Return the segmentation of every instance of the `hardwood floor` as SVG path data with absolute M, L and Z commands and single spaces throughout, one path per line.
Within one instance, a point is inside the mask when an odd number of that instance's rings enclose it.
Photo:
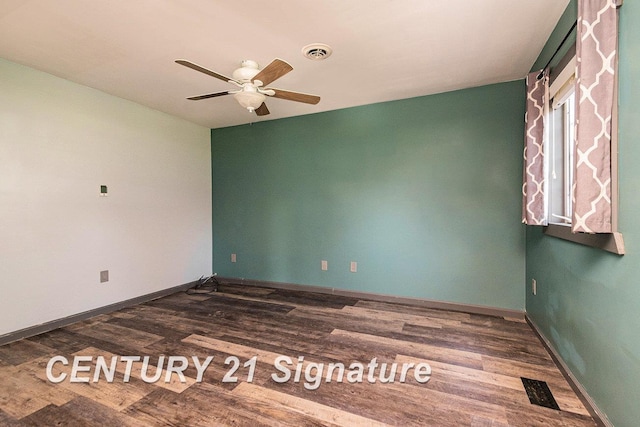
M 340 426 L 592 426 L 597 425 L 563 377 L 528 324 L 518 320 L 385 303 L 338 296 L 226 284 L 217 293 L 193 295 L 180 293 L 81 322 L 0 347 L 0 426 L 100 425 L 107 426 L 167 425 L 180 426 L 243 425 Z M 560 410 L 530 404 L 521 376 L 546 382 Z M 397 369 L 393 381 L 381 382 L 389 377 L 395 362 Z M 356 382 L 359 371 L 355 362 L 363 365 L 361 382 Z M 150 356 L 152 367 L 144 367 L 144 356 Z M 237 376 L 237 382 L 225 381 L 225 376 Z M 208 367 L 204 365 L 207 356 L 214 356 Z M 401 381 L 402 367 L 406 367 L 405 381 Z M 128 360 L 126 356 L 139 356 L 139 361 Z M 296 368 L 300 364 L 300 376 L 296 382 Z M 157 381 L 152 381 L 156 372 L 162 374 Z M 113 380 L 108 382 L 108 372 L 114 373 Z M 330 363 L 336 369 L 327 375 Z

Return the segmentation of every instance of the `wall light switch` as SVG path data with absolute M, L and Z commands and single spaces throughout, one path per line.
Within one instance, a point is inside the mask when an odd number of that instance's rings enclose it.
M 104 283 L 109 281 L 109 271 L 107 270 L 103 270 L 105 271 L 100 271 L 100 283 Z
M 233 253 L 231 255 L 231 262 L 234 263 L 235 263 L 237 258 L 236 259 L 236 255 L 237 254 Z
M 357 272 L 357 262 L 352 261 L 350 264 L 350 272 L 354 272 L 353 273 Z
M 108 190 L 106 185 L 101 185 L 100 188 L 100 196 L 105 197 L 107 196 Z
M 328 262 L 326 260 L 322 260 L 321 263 L 321 270 L 323 271 L 327 271 L 328 269 Z

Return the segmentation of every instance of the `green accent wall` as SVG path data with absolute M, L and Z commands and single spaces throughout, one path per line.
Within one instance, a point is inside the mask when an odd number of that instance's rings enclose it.
M 640 130 L 637 101 L 640 97 L 640 6 L 637 1 L 625 1 L 620 11 L 619 72 L 620 83 L 619 116 L 619 186 L 620 202 L 619 227 L 624 237 L 627 255 L 620 256 L 543 235 L 539 227 L 527 227 L 527 283 L 537 279 L 537 295 L 533 296 L 528 288 L 526 303 L 528 313 L 557 350 L 600 409 L 604 411 L 615 426 L 637 426 L 640 419 L 640 303 L 640 255 L 638 243 L 640 239 L 640 223 L 637 216 L 640 211 L 640 198 L 637 191 L 640 186 L 640 145 L 638 141 Z M 568 12 L 576 16 L 576 8 L 574 0 L 569 6 Z M 558 27 L 556 32 L 566 33 L 566 29 Z
M 318 286 L 519 310 L 524 310 L 525 241 L 524 226 L 520 224 L 523 121 L 525 97 L 523 80 L 471 89 L 304 116 L 212 130 L 214 271 L 221 276 Z M 349 272 L 350 261 L 358 262 L 357 273 Z M 328 271 L 321 271 L 321 260 L 328 260 Z M 270 108 L 276 112 L 279 101 L 274 99 Z M 237 254 L 237 263 L 231 263 L 231 253 Z

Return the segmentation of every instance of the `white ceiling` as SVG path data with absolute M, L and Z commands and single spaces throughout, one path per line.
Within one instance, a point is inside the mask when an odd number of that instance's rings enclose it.
M 213 0 L 0 0 L 0 57 L 130 100 L 210 128 L 223 127 L 419 96 L 523 78 L 531 67 L 569 0 Z M 259 117 L 242 109 L 231 96 L 195 101 L 184 99 L 189 96 L 234 89 L 232 85 L 174 63 L 175 59 L 187 59 L 229 77 L 242 59 L 253 59 L 263 67 L 276 57 L 289 62 L 294 70 L 269 86 L 319 95 L 322 99 L 317 106 L 271 98 L 266 99 L 271 115 Z M 329 44 L 333 49 L 333 55 L 324 61 L 312 61 L 302 56 L 301 47 L 316 42 Z

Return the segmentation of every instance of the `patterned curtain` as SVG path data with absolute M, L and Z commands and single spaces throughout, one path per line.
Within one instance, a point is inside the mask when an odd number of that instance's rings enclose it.
M 546 72 L 532 72 L 527 77 L 527 93 L 524 158 L 523 179 L 523 197 L 522 222 L 528 225 L 547 225 L 545 187 L 544 150 L 544 129 L 545 95 L 548 91 L 548 77 Z
M 599 233 L 612 232 L 611 185 L 611 122 L 615 85 L 614 81 L 617 41 L 617 13 L 615 0 L 579 0 L 578 5 L 578 30 L 576 46 L 577 70 L 576 92 L 578 102 L 576 106 L 576 147 L 575 151 L 576 167 L 574 174 L 572 232 Z

